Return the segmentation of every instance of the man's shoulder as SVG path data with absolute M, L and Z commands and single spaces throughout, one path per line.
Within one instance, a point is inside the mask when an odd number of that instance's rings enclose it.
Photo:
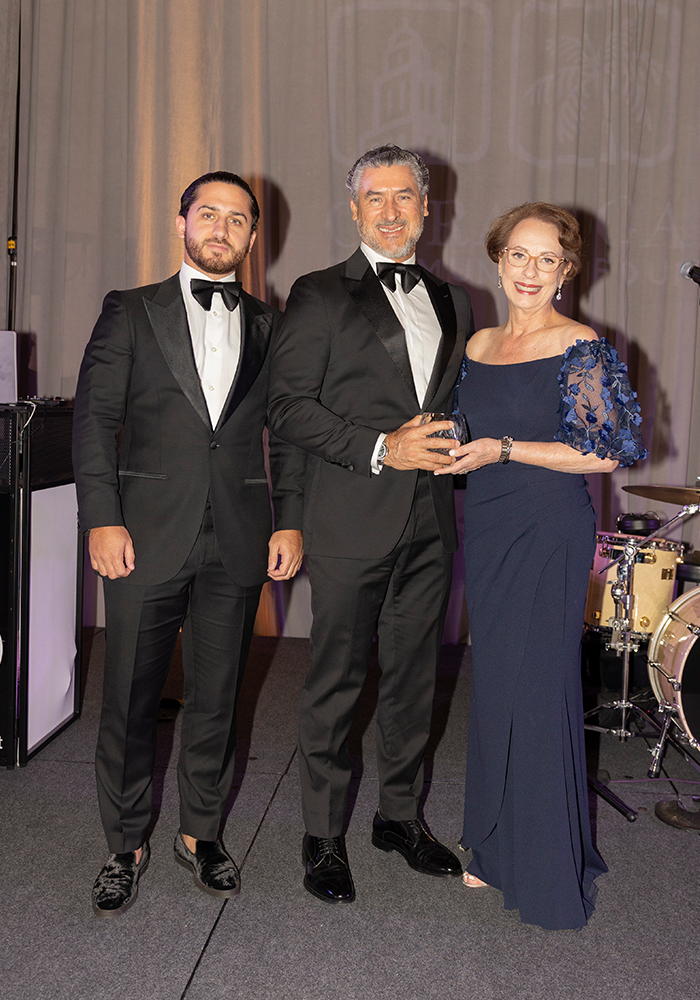
M 299 276 L 296 280 L 301 280 L 318 281 L 331 280 L 345 273 L 348 260 L 333 264 L 333 265 L 308 272 Z
M 423 266 L 424 277 L 427 281 L 431 281 L 434 285 L 446 287 L 454 294 L 468 294 L 463 286 L 449 281 Z
M 471 305 L 469 293 L 464 286 L 448 282 L 446 283 L 454 299 L 462 302 L 470 306 Z
M 340 279 L 347 277 L 355 277 L 360 278 L 370 264 L 366 258 L 359 249 L 348 258 L 327 267 L 309 272 L 298 277 L 294 283 L 295 286 L 306 285 L 321 287 L 336 287 Z
M 275 318 L 279 318 L 282 314 L 280 310 L 274 306 L 262 300 L 243 290 L 241 294 L 241 300 L 246 308 L 254 315 L 269 315 Z
M 180 293 L 179 273 L 175 273 L 165 280 L 125 289 L 114 289 L 107 293 L 105 299 L 120 299 L 126 302 L 140 302 L 144 299 L 150 299 L 154 300 L 161 296 L 171 299 Z
M 182 299 L 182 295 L 178 271 L 165 280 L 131 288 L 110 291 L 105 298 L 105 305 L 121 301 L 128 309 L 135 306 L 140 307 L 146 301 L 151 301 L 159 305 L 168 306 L 177 298 Z M 241 294 L 241 299 L 248 312 L 255 316 L 266 314 L 278 319 L 281 314 L 280 310 L 243 290 Z
M 427 272 L 427 280 L 432 281 L 434 286 L 448 289 L 455 305 L 471 308 L 470 297 L 468 291 L 464 286 L 450 282 L 438 277 L 431 272 Z

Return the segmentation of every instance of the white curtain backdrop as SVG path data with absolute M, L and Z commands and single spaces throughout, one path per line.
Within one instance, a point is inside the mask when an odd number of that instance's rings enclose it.
M 16 75 L 12 56 L 21 9 L 20 219 L 18 328 L 34 346 L 31 361 L 39 394 L 72 396 L 82 352 L 106 291 L 166 277 L 178 267 L 182 247 L 173 227 L 180 192 L 195 176 L 209 169 L 232 169 L 251 179 L 262 200 L 264 227 L 245 281 L 251 290 L 281 305 L 297 275 L 342 259 L 358 244 L 344 184 L 348 167 L 365 148 L 390 140 L 421 151 L 433 166 L 431 212 L 419 250 L 420 262 L 468 288 L 481 326 L 506 317 L 482 239 L 493 216 L 524 200 L 553 200 L 578 214 L 589 245 L 587 266 L 562 303 L 563 309 L 610 338 L 628 363 L 642 406 L 649 461 L 592 485 L 601 530 L 612 530 L 618 511 L 655 508 L 669 517 L 676 508 L 625 495 L 620 488 L 628 483 L 693 484 L 700 471 L 700 358 L 697 350 L 698 288 L 678 274 L 684 260 L 700 260 L 699 118 L 696 106 L 700 85 L 700 2 L 684 0 L 284 0 L 5 0 L 0 19 L 6 44 L 0 108 L 4 135 L 12 135 Z M 1 179 L 0 212 L 8 212 L 10 171 Z M 700 525 L 690 521 L 685 533 L 700 548 Z

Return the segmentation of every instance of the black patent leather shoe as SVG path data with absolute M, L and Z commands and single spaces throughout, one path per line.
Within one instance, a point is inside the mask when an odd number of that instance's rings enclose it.
M 220 840 L 214 841 L 197 840 L 195 852 L 190 851 L 184 842 L 179 830 L 174 843 L 174 858 L 179 864 L 193 872 L 195 884 L 208 895 L 219 898 L 230 898 L 240 892 L 240 875 L 237 867 Z
M 305 833 L 303 840 L 303 850 L 302 855 L 306 870 L 304 881 L 305 889 L 318 898 L 331 903 L 340 902 L 352 902 L 355 898 L 355 891 L 347 856 L 344 837 L 326 838 L 317 838 Z
M 126 912 L 136 900 L 138 893 L 138 881 L 147 868 L 150 860 L 150 848 L 148 842 L 144 842 L 140 862 L 135 861 L 135 852 L 111 854 L 99 874 L 94 884 L 92 892 L 92 906 L 94 914 L 101 918 L 110 918 Z
M 387 852 L 395 850 L 402 854 L 410 867 L 421 873 L 441 877 L 453 877 L 462 875 L 462 868 L 458 859 L 451 851 L 434 839 L 418 819 L 407 821 L 395 821 L 385 820 L 378 811 L 373 822 L 372 842 L 374 846 Z

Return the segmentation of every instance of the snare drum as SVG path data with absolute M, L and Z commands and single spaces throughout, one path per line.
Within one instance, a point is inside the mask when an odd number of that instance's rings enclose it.
M 636 553 L 632 576 L 630 617 L 632 630 L 641 633 L 653 633 L 660 623 L 663 616 L 672 600 L 677 564 L 682 561 L 684 544 L 662 539 L 652 539 L 641 546 Z M 598 533 L 595 557 L 590 576 L 584 622 L 595 629 L 609 629 L 609 619 L 615 616 L 615 606 L 611 593 L 611 585 L 617 578 L 617 565 L 611 567 L 604 573 L 598 572 L 606 565 L 622 555 L 625 543 L 631 536 L 615 533 Z
M 700 646 L 697 640 L 700 635 L 700 587 L 681 596 L 671 605 L 654 634 L 649 646 L 648 657 L 649 679 L 655 696 L 660 706 L 671 705 L 675 707 L 674 717 L 678 724 L 685 732 L 696 749 L 700 749 Z

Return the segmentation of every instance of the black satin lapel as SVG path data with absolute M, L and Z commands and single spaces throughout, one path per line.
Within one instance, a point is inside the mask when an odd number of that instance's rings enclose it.
M 417 395 L 414 382 L 403 328 L 386 297 L 384 290 L 372 267 L 368 266 L 361 280 L 357 281 L 346 277 L 342 279 L 349 294 L 370 324 L 391 357 L 403 381 L 413 396 L 417 399 Z
M 203 421 L 211 428 L 211 423 L 196 367 L 184 303 L 179 293 L 167 306 L 144 297 L 144 305 L 163 356 L 186 397 Z
M 237 370 L 217 425 L 217 430 L 227 420 L 243 400 L 255 381 L 264 363 L 269 343 L 273 316 L 269 313 L 262 313 L 256 316 L 252 314 L 241 299 L 241 350 Z
M 426 272 L 424 279 L 430 298 L 439 320 L 442 332 L 441 342 L 426 392 L 423 408 L 428 410 L 444 376 L 456 342 L 457 325 L 456 314 L 449 286 L 446 282 L 439 282 Z

